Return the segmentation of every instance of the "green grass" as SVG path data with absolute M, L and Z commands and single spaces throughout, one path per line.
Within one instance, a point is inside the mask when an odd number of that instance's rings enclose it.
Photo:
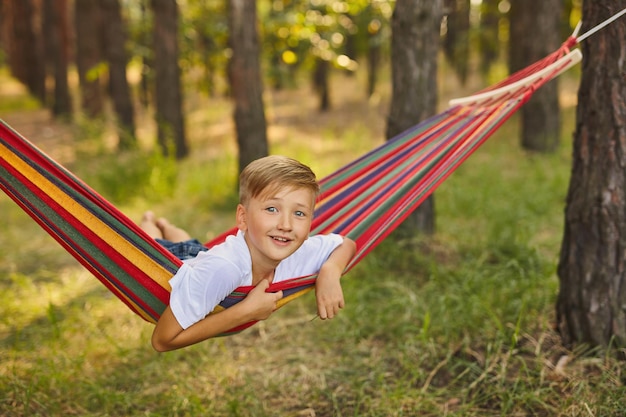
M 268 320 L 236 336 L 212 340 L 180 351 L 158 354 L 148 344 L 152 326 L 134 315 L 44 233 L 7 196 L 0 196 L 0 415 L 11 416 L 523 416 L 621 416 L 626 414 L 623 364 L 598 351 L 594 356 L 565 350 L 553 328 L 555 296 L 559 287 L 555 271 L 561 236 L 564 201 L 570 169 L 570 137 L 573 124 L 572 108 L 566 110 L 562 147 L 555 155 L 529 155 L 518 149 L 514 120 L 508 123 L 436 192 L 437 233 L 434 237 L 384 242 L 344 278 L 346 307 L 334 321 L 316 320 L 312 293 L 285 307 Z M 229 130 L 219 125 L 230 116 L 227 102 L 215 104 L 207 118 L 194 111 L 188 115 L 194 149 L 191 158 L 177 165 L 147 151 L 114 157 L 106 150 L 80 140 L 78 158 L 67 162 L 75 172 L 135 219 L 148 207 L 170 217 L 202 239 L 232 226 L 236 162 Z M 306 115 L 283 119 L 274 114 L 272 151 L 301 158 L 323 175 L 380 141 L 382 111 L 375 108 L 339 104 L 333 115 L 320 115 L 304 108 Z M 272 97 L 274 107 L 290 109 L 288 92 Z

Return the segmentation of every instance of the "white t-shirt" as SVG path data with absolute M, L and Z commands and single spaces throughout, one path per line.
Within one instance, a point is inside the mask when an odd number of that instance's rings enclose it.
M 205 317 L 224 299 L 238 287 L 252 285 L 252 264 L 249 250 L 244 239 L 243 233 L 239 231 L 236 236 L 230 236 L 221 244 L 212 247 L 209 251 L 201 252 L 193 259 L 186 260 L 171 280 L 170 308 L 179 324 L 185 329 Z M 343 242 L 342 236 L 335 234 L 310 236 L 299 249 L 279 264 L 275 271 L 273 283 L 317 273 L 334 249 Z

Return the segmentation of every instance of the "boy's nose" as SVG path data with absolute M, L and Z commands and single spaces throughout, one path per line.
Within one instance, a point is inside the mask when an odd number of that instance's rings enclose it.
M 280 230 L 291 230 L 291 221 L 290 216 L 286 215 L 281 215 L 279 219 L 278 226 Z

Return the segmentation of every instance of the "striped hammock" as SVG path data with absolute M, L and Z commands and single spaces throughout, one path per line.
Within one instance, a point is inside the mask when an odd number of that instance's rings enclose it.
M 319 181 L 322 191 L 317 205 L 312 228 L 313 234 L 334 232 L 348 236 L 356 241 L 358 249 L 346 272 L 371 251 L 423 201 L 542 85 L 581 60 L 581 55 L 578 49 L 569 50 L 577 41 L 572 37 L 551 55 L 474 96 L 453 101 L 449 109 L 422 122 Z M 155 242 L 132 221 L 90 187 L 0 120 L 0 188 L 136 314 L 154 324 L 168 303 L 170 290 L 168 282 L 182 263 Z M 316 276 L 306 276 L 272 284 L 267 291 L 284 291 L 281 306 L 313 288 Z M 245 297 L 252 287 L 241 287 L 223 301 L 215 311 L 230 307 Z M 237 230 L 230 229 L 206 245 L 213 246 Z M 248 323 L 224 334 L 236 333 L 255 323 Z

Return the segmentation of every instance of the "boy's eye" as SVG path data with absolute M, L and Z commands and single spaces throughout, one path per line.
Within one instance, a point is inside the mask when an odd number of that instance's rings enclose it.
M 302 211 L 296 211 L 295 214 L 297 217 L 306 217 L 306 213 L 305 213 Z
M 277 209 L 274 207 L 267 207 L 266 210 L 267 211 L 271 213 L 273 213 L 277 212 Z

